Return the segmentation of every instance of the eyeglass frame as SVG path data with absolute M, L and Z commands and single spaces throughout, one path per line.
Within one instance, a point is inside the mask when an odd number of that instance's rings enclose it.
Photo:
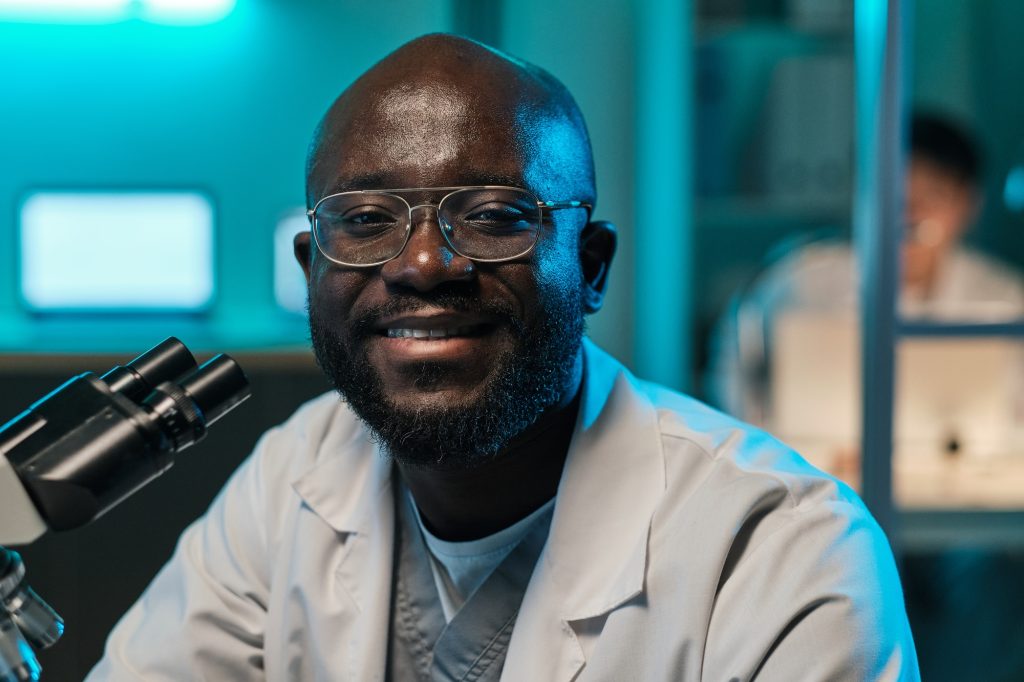
M 491 259 L 474 258 L 463 253 L 454 246 L 440 223 L 440 207 L 447 198 L 461 191 L 468 190 L 512 190 L 524 193 L 535 199 L 542 226 L 545 210 L 576 209 L 584 209 L 587 213 L 587 221 L 590 220 L 593 204 L 576 200 L 556 201 L 542 200 L 532 191 L 520 187 L 501 185 L 471 185 L 442 187 L 359 190 L 350 190 L 329 194 L 318 200 L 306 213 L 311 225 L 310 231 L 320 253 L 331 262 L 348 267 L 374 267 L 382 265 L 400 256 L 407 246 L 412 234 L 414 223 L 412 214 L 417 208 L 433 207 L 438 216 L 437 225 L 447 245 L 457 254 L 474 262 L 481 263 L 499 263 L 521 258 L 533 251 L 540 239 L 540 228 L 530 246 L 522 252 L 513 256 Z M 316 210 L 327 200 L 347 194 L 388 194 L 401 200 L 408 208 L 408 221 L 404 241 L 396 253 L 387 259 L 365 264 L 349 263 L 330 256 L 321 245 L 317 236 L 317 223 Z M 413 205 L 398 193 L 416 192 L 428 193 L 447 192 L 438 201 Z

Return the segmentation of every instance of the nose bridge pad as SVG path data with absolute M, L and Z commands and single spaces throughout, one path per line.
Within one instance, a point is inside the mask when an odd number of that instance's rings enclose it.
M 415 205 L 410 207 L 410 218 L 411 228 L 410 232 L 415 229 L 416 221 L 415 212 L 419 209 L 434 209 L 435 219 L 434 221 L 443 239 L 445 247 L 441 254 L 444 260 L 444 265 L 448 266 L 454 257 L 458 252 L 452 244 L 442 222 L 438 205 L 429 203 Z

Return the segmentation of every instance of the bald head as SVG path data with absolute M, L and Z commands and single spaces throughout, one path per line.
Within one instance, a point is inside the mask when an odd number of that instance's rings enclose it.
M 311 202 L 328 193 L 356 188 L 398 188 L 397 181 L 425 186 L 476 184 L 522 184 L 546 200 L 575 199 L 593 202 L 595 193 L 591 150 L 581 112 L 565 87 L 547 72 L 473 41 L 451 35 L 435 34 L 412 40 L 379 62 L 347 88 L 330 108 L 317 128 L 307 161 L 307 200 Z

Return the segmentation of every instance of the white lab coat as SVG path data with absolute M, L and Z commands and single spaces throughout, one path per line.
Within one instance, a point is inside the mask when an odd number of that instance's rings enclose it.
M 526 591 L 501 679 L 527 682 L 583 680 L 917 680 L 917 663 L 890 548 L 878 527 L 849 488 L 818 472 L 769 436 L 733 421 L 684 396 L 636 380 L 614 360 L 587 341 L 582 408 L 558 494 L 549 538 Z M 392 472 L 358 421 L 330 394 L 305 405 L 286 424 L 267 433 L 203 518 L 185 532 L 173 558 L 111 634 L 104 658 L 88 680 L 382 680 L 386 657 L 393 542 Z

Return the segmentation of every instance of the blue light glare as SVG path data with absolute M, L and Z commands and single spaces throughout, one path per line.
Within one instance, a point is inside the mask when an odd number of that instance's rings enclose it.
M 234 8 L 236 0 L 144 0 L 139 7 L 139 18 L 157 23 L 172 24 L 196 24 L 216 22 L 226 17 Z
M 165 24 L 202 24 L 216 22 L 226 17 L 234 8 L 236 0 L 0 0 L 0 21 L 18 21 L 38 23 L 60 23 L 64 24 L 89 23 L 95 24 L 112 23 L 133 19 Z
M 212 299 L 214 288 L 213 261 L 213 209 L 208 199 L 198 193 L 140 192 L 108 193 L 39 192 L 32 195 L 22 205 L 20 217 L 21 253 L 21 294 L 28 307 L 41 311 L 118 311 L 191 311 L 203 309 Z
M 1024 165 L 1018 165 L 1012 169 L 1008 174 L 1005 182 L 1003 196 L 1004 203 L 1007 209 L 1014 212 L 1019 212 L 1024 211 Z

